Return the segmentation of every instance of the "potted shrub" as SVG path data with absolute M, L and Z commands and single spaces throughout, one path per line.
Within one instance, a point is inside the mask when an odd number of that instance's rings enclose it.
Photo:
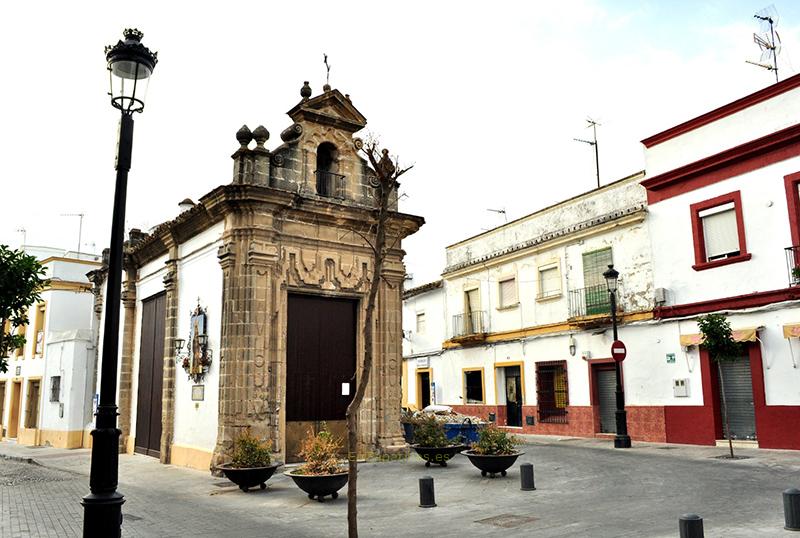
M 271 463 L 271 442 L 258 440 L 247 427 L 234 441 L 234 448 L 231 461 L 218 467 L 224 473 L 226 477 L 238 486 L 243 492 L 248 492 L 250 487 L 260 485 L 261 490 L 266 488 L 266 482 L 283 463 L 277 462 Z
M 506 476 L 508 468 L 512 466 L 516 460 L 523 452 L 517 450 L 518 439 L 493 425 L 480 430 L 478 441 L 472 444 L 470 450 L 464 452 L 474 466 L 481 470 L 482 477 L 489 474 L 493 479 L 498 472 L 502 476 Z
M 440 423 L 433 415 L 429 415 L 418 420 L 414 428 L 414 442 L 411 446 L 426 462 L 426 467 L 430 467 L 431 463 L 437 463 L 441 466 L 447 466 L 447 461 L 462 450 L 466 448 L 460 441 L 460 439 L 451 440 L 446 438 L 444 424 Z
M 310 428 L 301 445 L 301 449 L 298 454 L 306 462 L 294 470 L 283 473 L 292 479 L 298 487 L 307 493 L 310 499 L 316 498 L 319 502 L 323 502 L 325 496 L 329 495 L 335 500 L 338 496 L 338 491 L 348 482 L 348 471 L 340 462 L 338 455 L 342 448 L 342 441 L 331 434 L 323 423 L 322 429 L 315 435 Z

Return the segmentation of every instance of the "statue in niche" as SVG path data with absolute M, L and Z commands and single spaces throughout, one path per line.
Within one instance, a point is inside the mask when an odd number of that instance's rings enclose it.
M 206 309 L 202 308 L 198 299 L 198 305 L 191 314 L 190 323 L 190 332 L 187 349 L 187 355 L 183 358 L 182 365 L 191 380 L 197 383 L 201 383 L 211 364 L 211 351 L 208 345 L 208 322 Z

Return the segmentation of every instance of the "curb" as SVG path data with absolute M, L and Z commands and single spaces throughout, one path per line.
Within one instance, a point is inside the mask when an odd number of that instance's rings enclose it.
M 30 457 L 19 456 L 6 454 L 0 454 L 0 458 L 7 460 L 20 462 L 25 463 L 42 466 L 42 464 Z

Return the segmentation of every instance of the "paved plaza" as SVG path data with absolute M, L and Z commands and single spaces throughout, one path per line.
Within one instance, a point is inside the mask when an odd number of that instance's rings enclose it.
M 800 484 L 800 456 L 797 452 L 739 449 L 748 459 L 732 461 L 716 459 L 725 449 L 639 443 L 630 450 L 613 450 L 607 440 L 530 438 L 520 461 L 534 463 L 537 491 L 520 492 L 519 468 L 514 465 L 506 478 L 483 478 L 464 456 L 457 456 L 447 468 L 426 468 L 420 459 L 364 464 L 360 467 L 360 529 L 362 536 L 429 536 L 646 537 L 677 537 L 678 515 L 695 511 L 704 517 L 707 537 L 786 537 L 797 534 L 783 530 L 781 491 Z M 268 490 L 242 493 L 225 480 L 203 472 L 162 464 L 147 456 L 120 456 L 120 491 L 125 495 L 123 535 L 130 537 L 177 536 L 205 537 L 220 536 L 318 537 L 346 535 L 346 502 L 344 491 L 338 500 L 321 503 L 309 500 L 288 478 L 280 474 L 270 479 Z M 0 491 L 0 537 L 37 536 L 80 536 L 82 526 L 81 496 L 88 492 L 89 451 L 23 447 L 0 442 Z M 418 478 L 427 475 L 434 476 L 437 508 L 418 508 Z

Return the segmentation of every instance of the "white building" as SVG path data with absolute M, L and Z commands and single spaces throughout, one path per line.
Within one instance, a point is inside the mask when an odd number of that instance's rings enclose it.
M 742 359 L 721 365 L 733 436 L 765 447 L 800 449 L 800 351 L 796 337 L 800 336 L 800 291 L 796 287 L 800 276 L 798 250 L 800 236 L 798 192 L 800 169 L 800 76 L 795 76 L 643 140 L 648 178 L 643 184 L 647 189 L 650 215 L 648 219 L 653 246 L 654 286 L 665 289 L 668 303 L 655 311 L 664 326 L 664 335 L 672 345 L 685 344 L 675 377 L 689 377 L 691 395 L 685 405 L 666 407 L 665 421 L 667 441 L 712 444 L 723 436 L 718 367 L 698 345 L 696 316 L 711 312 L 725 312 L 737 338 L 747 343 Z
M 10 353 L 8 373 L 0 374 L 0 434 L 4 439 L 15 439 L 19 444 L 52 446 L 70 448 L 88 446 L 92 419 L 96 356 L 97 319 L 93 312 L 92 285 L 85 274 L 100 265 L 98 256 L 41 247 L 23 247 L 27 253 L 38 257 L 46 270 L 45 277 L 51 281 L 41 294 L 41 300 L 29 308 L 29 325 L 19 329 L 26 337 L 26 345 Z

